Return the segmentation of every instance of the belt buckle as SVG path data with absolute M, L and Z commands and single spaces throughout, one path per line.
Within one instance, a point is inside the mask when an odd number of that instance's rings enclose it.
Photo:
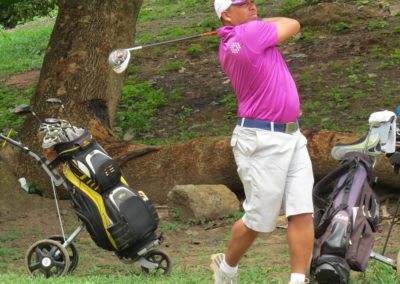
M 294 133 L 297 129 L 297 127 L 296 122 L 289 122 L 288 124 L 287 122 L 285 129 L 285 133 L 290 133 L 288 134 Z

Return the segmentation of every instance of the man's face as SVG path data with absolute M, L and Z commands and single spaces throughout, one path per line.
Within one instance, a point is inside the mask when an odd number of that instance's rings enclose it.
M 242 24 L 247 22 L 252 21 L 257 19 L 257 9 L 255 4 L 253 0 L 248 0 L 244 3 L 235 5 L 234 4 L 230 6 L 227 10 L 223 12 L 222 17 L 230 22 L 230 24 L 234 25 L 234 26 Z

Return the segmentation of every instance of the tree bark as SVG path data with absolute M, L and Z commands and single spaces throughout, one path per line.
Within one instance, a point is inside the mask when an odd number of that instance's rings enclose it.
M 76 126 L 87 128 L 100 143 L 112 140 L 111 126 L 114 120 L 116 111 L 122 88 L 124 76 L 114 73 L 107 63 L 109 53 L 114 49 L 132 46 L 134 40 L 136 20 L 143 0 L 90 0 L 86 1 L 70 0 L 59 0 L 59 11 L 44 59 L 41 70 L 38 84 L 31 102 L 34 111 L 42 120 L 49 117 L 66 118 L 60 107 L 47 104 L 46 99 L 54 97 L 59 98 L 64 102 L 66 110 Z M 26 119 L 22 128 L 21 140 L 37 151 L 41 152 L 40 145 L 41 141 L 37 134 L 39 123 L 34 119 Z M 33 163 L 29 163 L 24 155 L 19 158 L 23 165 L 18 173 L 27 177 L 41 187 L 48 179 Z

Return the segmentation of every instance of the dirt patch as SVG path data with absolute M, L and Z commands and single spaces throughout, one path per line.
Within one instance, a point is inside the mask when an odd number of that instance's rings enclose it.
M 39 79 L 40 71 L 38 70 L 35 70 L 27 72 L 11 76 L 6 80 L 5 84 L 7 87 L 20 88 L 25 88 L 33 85 L 37 83 Z

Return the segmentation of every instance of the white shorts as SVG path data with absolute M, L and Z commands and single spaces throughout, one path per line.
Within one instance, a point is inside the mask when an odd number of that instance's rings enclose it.
M 244 225 L 257 232 L 271 232 L 275 229 L 278 215 L 283 202 L 286 216 L 289 216 L 313 212 L 312 191 L 314 181 L 311 160 L 306 147 L 307 141 L 300 131 L 290 134 L 259 129 L 236 126 L 232 134 L 231 142 L 239 176 L 243 184 L 246 197 L 243 207 L 245 211 L 243 218 Z

